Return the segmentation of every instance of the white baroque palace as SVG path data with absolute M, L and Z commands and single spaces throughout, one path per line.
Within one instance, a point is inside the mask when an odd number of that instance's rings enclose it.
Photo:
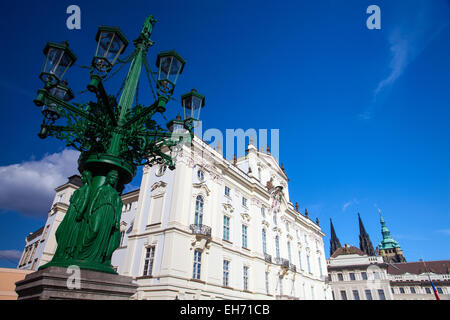
M 142 299 L 332 299 L 331 291 L 326 282 L 327 269 L 323 240 L 324 234 L 318 224 L 298 211 L 289 200 L 288 179 L 283 169 L 269 152 L 258 151 L 251 141 L 245 156 L 231 162 L 225 159 L 219 149 L 214 149 L 196 136 L 191 147 L 183 146 L 176 160 L 176 169 L 172 171 L 163 166 L 144 167 L 140 189 L 122 195 L 124 206 L 121 221 L 121 244 L 112 256 L 112 263 L 119 274 L 134 277 L 139 286 L 134 298 Z M 26 246 L 18 267 L 22 269 L 35 269 L 51 260 L 56 248 L 55 232 L 68 207 L 70 196 L 80 185 L 79 177 L 74 176 L 64 185 L 56 188 L 56 194 L 45 226 L 26 238 Z

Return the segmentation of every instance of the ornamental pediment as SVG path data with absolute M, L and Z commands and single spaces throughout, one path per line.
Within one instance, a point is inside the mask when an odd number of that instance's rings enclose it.
M 226 212 L 231 214 L 232 212 L 233 214 L 234 208 L 230 203 L 222 203 L 223 207 L 225 211 Z
M 153 191 L 159 188 L 164 189 L 167 185 L 168 184 L 162 181 L 157 181 L 159 182 L 155 182 L 151 187 L 151 191 Z
M 241 217 L 244 222 L 249 223 L 251 219 L 250 215 L 248 213 L 244 212 L 242 214 L 241 212 Z
M 167 183 L 166 183 L 162 181 L 157 181 L 159 182 L 155 182 L 151 187 L 152 197 L 156 197 L 160 196 L 166 192 L 166 189 Z
M 193 186 L 194 188 L 202 190 L 208 197 L 210 193 L 211 192 L 207 185 L 204 183 L 193 183 Z

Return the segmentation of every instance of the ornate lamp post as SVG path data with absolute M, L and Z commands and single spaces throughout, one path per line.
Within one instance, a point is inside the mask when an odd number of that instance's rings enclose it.
M 81 152 L 78 162 L 78 169 L 82 176 L 83 185 L 73 194 L 66 214 L 56 232 L 57 247 L 53 260 L 39 269 L 55 266 L 66 267 L 77 264 L 80 268 L 115 273 L 111 265 L 111 255 L 120 243 L 120 217 L 123 204 L 120 195 L 126 184 L 130 182 L 135 175 L 137 166 L 144 165 L 165 164 L 171 169 L 175 169 L 173 155 L 181 142 L 192 141 L 194 121 L 199 120 L 199 110 L 204 104 L 204 97 L 194 90 L 182 96 L 182 105 L 187 112 L 183 120 L 179 117 L 167 123 L 167 130 L 160 127 L 152 117 L 157 113 L 164 114 L 166 105 L 172 97 L 178 76 L 182 73 L 186 61 L 175 51 L 159 52 L 156 62 L 158 79 L 152 79 L 156 86 L 155 100 L 149 107 L 139 104 L 133 105 L 143 65 L 150 83 L 154 73 L 150 69 L 147 59 L 147 51 L 153 44 L 150 38 L 156 20 L 150 15 L 145 21 L 143 28 L 137 39 L 133 41 L 135 49 L 130 57 L 122 61 L 118 58 L 126 49 L 128 41 L 118 27 L 100 27 L 96 36 L 97 48 L 91 64 L 90 81 L 86 88 L 95 95 L 97 100 L 86 103 L 68 103 L 74 98 L 74 94 L 63 79 L 68 69 L 75 63 L 76 59 L 67 42 L 59 43 L 48 42 L 44 50 L 45 59 L 40 78 L 44 83 L 44 87 L 40 89 L 34 103 L 41 108 L 44 119 L 38 136 L 42 139 L 52 135 Z M 130 63 L 129 71 L 121 89 L 121 95 L 118 102 L 114 96 L 107 94 L 104 85 L 117 65 L 123 65 Z M 65 121 L 61 126 L 54 123 L 60 119 Z

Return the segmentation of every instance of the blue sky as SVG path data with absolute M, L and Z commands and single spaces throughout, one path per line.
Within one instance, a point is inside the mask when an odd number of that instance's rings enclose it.
M 306 206 L 311 217 L 318 217 L 326 235 L 324 239 L 327 255 L 329 246 L 329 221 L 331 217 L 340 241 L 358 246 L 358 211 L 375 246 L 381 241 L 378 207 L 382 212 L 392 235 L 400 244 L 408 261 L 450 259 L 450 131 L 448 125 L 450 117 L 450 6 L 447 0 L 419 1 L 344 0 L 290 1 L 195 1 L 111 1 L 92 1 L 0 2 L 3 27 L 0 31 L 2 42 L 0 78 L 0 151 L 0 266 L 14 267 L 15 250 L 23 250 L 25 235 L 43 226 L 49 208 L 53 189 L 75 171 L 76 154 L 64 148 L 63 142 L 50 138 L 43 141 L 36 136 L 41 122 L 40 110 L 32 104 L 36 90 L 42 86 L 38 77 L 43 59 L 42 50 L 46 42 L 67 40 L 78 57 L 77 65 L 88 65 L 95 50 L 95 33 L 99 25 L 119 25 L 130 41 L 138 35 L 147 14 L 153 14 L 158 20 L 152 38 L 156 42 L 148 56 L 153 67 L 157 51 L 176 48 L 186 60 L 187 64 L 175 90 L 175 98 L 194 87 L 206 95 L 206 106 L 202 113 L 203 129 L 217 128 L 224 132 L 229 128 L 280 129 L 279 155 L 290 179 L 290 197 L 303 211 Z M 88 79 L 87 70 L 74 67 L 66 76 L 75 93 L 84 89 Z M 66 8 L 73 3 L 81 7 L 81 30 L 68 30 Z M 368 30 L 366 8 L 373 3 L 381 7 L 381 30 Z M 151 102 L 151 92 L 142 84 L 139 100 Z M 167 114 L 173 116 L 182 110 L 178 102 L 171 102 Z M 110 91 L 115 93 L 120 83 L 111 79 Z M 129 188 L 139 185 L 140 173 Z M 93 98 L 86 93 L 77 100 Z

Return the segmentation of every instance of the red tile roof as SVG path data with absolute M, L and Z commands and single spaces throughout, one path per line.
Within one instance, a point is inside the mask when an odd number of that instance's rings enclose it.
M 429 272 L 437 274 L 450 274 L 450 260 L 443 260 L 439 261 L 425 261 L 425 266 L 423 262 L 416 262 L 398 263 L 388 264 L 388 268 L 387 270 L 388 274 L 396 275 L 405 274 L 403 273 L 418 274 L 425 273 L 427 268 Z
M 345 247 L 338 248 L 331 256 L 331 258 L 335 258 L 340 255 L 344 255 L 355 254 L 362 256 L 366 255 L 364 252 L 357 248 L 353 246 L 343 246 Z

